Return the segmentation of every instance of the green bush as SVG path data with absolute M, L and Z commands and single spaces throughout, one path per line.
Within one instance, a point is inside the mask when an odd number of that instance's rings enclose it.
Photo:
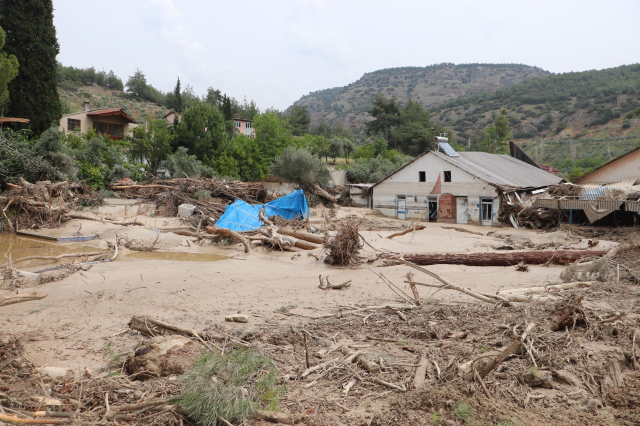
M 271 172 L 280 177 L 290 181 L 296 182 L 302 185 L 314 184 L 315 183 L 326 186 L 331 179 L 331 174 L 326 165 L 322 160 L 312 154 L 308 149 L 304 148 L 288 147 L 277 157 L 271 168 Z
M 208 353 L 187 373 L 181 379 L 184 385 L 184 391 L 177 401 L 183 408 L 186 415 L 197 423 L 204 426 L 217 426 L 222 418 L 233 423 L 241 423 L 261 408 L 273 411 L 277 410 L 279 400 L 286 390 L 284 386 L 277 386 L 276 369 L 271 360 L 261 354 L 245 349 L 233 349 L 224 355 Z

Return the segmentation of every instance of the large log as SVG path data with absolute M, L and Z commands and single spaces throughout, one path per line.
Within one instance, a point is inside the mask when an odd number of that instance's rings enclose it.
M 281 234 L 297 238 L 297 239 L 306 241 L 317 244 L 324 244 L 325 240 L 323 237 L 316 235 L 308 233 L 284 228 L 281 228 L 277 231 Z
M 318 185 L 314 183 L 313 188 L 316 194 L 335 204 L 337 202 L 336 198 L 323 189 Z
M 570 250 L 559 250 L 557 251 L 536 251 L 501 253 L 481 253 L 439 254 L 406 255 L 402 258 L 417 265 L 431 265 L 446 264 L 472 266 L 511 266 L 516 265 L 521 262 L 531 265 L 548 264 L 569 264 L 581 259 L 592 258 L 599 258 L 606 255 L 608 251 Z

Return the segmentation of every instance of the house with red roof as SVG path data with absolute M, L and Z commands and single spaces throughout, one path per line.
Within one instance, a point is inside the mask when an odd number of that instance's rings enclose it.
M 86 133 L 89 129 L 93 129 L 97 134 L 101 134 L 114 140 L 121 140 L 126 136 L 131 135 L 134 129 L 140 124 L 123 109 L 119 108 L 114 108 L 90 109 L 88 100 L 84 104 L 84 111 L 63 115 L 60 121 L 59 129 L 64 132 Z

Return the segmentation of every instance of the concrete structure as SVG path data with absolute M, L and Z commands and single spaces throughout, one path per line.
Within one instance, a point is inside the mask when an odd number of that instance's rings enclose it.
M 288 181 L 278 176 L 274 175 L 270 175 L 264 180 L 268 195 L 282 196 L 287 195 L 299 189 L 299 185 L 293 182 Z
M 536 167 L 506 155 L 498 155 L 481 152 L 466 152 L 454 153 L 449 146 L 449 154 L 435 151 L 428 151 L 371 187 L 371 207 L 380 210 L 383 214 L 401 219 L 417 219 L 423 215 L 430 221 L 461 223 L 476 223 L 486 225 L 496 224 L 502 194 L 517 192 L 520 197 L 535 189 L 559 183 L 563 180 Z
M 573 183 L 584 185 L 585 184 L 607 184 L 616 183 L 624 181 L 630 181 L 635 178 L 631 185 L 637 183 L 640 179 L 640 146 L 618 157 L 598 168 L 574 180 Z
M 244 116 L 240 118 L 233 118 L 234 123 L 236 127 L 236 133 L 244 134 L 249 137 L 255 137 L 255 131 L 252 126 L 252 120 L 245 119 Z
M 167 120 L 167 123 L 173 125 L 177 113 L 179 123 L 180 122 L 182 121 L 182 113 L 178 113 L 172 111 L 170 112 L 164 116 L 164 119 Z
M 371 207 L 370 201 L 371 199 L 370 195 L 371 193 L 370 188 L 374 185 L 370 183 L 364 184 L 346 184 L 350 190 L 350 197 L 352 202 L 357 205 L 363 207 Z
M 116 108 L 107 108 L 92 110 L 89 109 L 89 102 L 84 102 L 84 110 L 80 112 L 63 115 L 60 121 L 59 130 L 66 132 L 86 133 L 89 128 L 93 129 L 96 133 L 104 135 L 112 139 L 119 140 L 131 135 L 133 131 L 139 124 L 122 109 Z

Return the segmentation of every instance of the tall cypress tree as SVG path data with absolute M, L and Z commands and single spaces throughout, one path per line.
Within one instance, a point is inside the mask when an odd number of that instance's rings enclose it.
M 181 90 L 181 86 L 179 77 L 178 77 L 176 86 L 175 86 L 173 94 L 174 96 L 174 109 L 176 113 L 182 113 L 183 111 L 183 106 Z
M 15 55 L 20 65 L 20 71 L 17 77 L 9 83 L 10 103 L 5 115 L 30 119 L 30 129 L 37 135 L 53 125 L 58 125 L 62 113 L 57 84 L 57 66 L 56 57 L 59 52 L 59 46 L 53 21 L 53 9 L 52 0 L 0 0 L 0 25 L 6 32 L 5 52 L 10 55 Z

